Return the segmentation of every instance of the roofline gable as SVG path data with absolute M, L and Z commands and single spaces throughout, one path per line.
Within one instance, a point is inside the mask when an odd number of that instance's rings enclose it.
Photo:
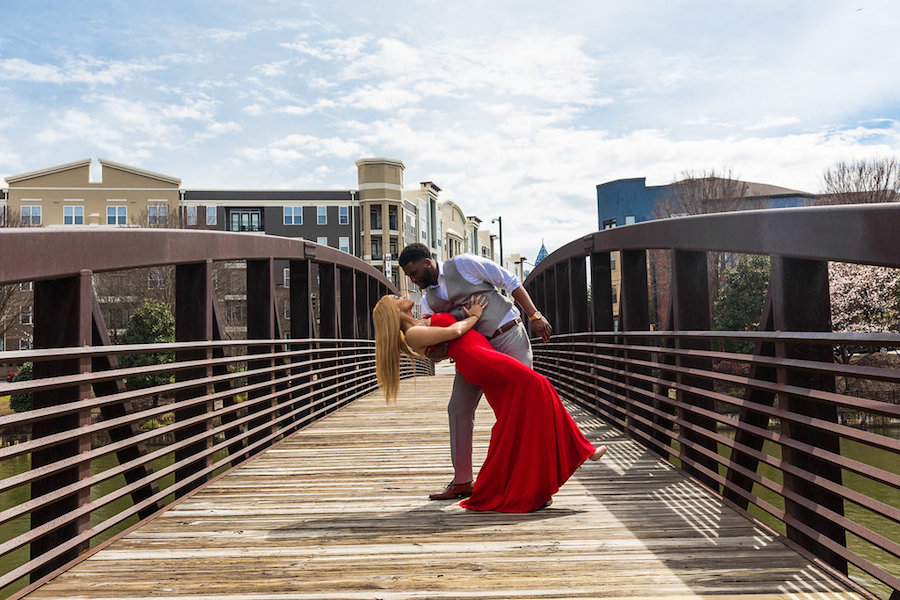
M 169 183 L 180 186 L 182 182 L 181 179 L 130 166 L 104 159 L 98 158 L 98 161 L 103 168 L 109 167 L 118 170 L 163 181 Z
M 59 165 L 25 173 L 5 177 L 6 183 L 10 184 L 42 176 L 49 175 L 90 165 L 93 159 L 89 158 L 81 160 Z

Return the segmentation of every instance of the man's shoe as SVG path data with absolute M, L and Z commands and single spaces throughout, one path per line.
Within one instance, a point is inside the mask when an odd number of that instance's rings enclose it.
M 461 483 L 455 483 L 451 481 L 441 492 L 434 493 L 429 495 L 429 500 L 445 500 L 463 498 L 471 496 L 473 492 L 473 482 Z

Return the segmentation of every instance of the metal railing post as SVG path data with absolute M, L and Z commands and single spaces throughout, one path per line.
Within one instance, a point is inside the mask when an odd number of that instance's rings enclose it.
M 36 281 L 34 285 L 34 348 L 76 347 L 90 346 L 92 337 L 92 272 L 82 270 L 78 275 L 57 279 Z M 30 557 L 37 560 L 85 532 L 90 526 L 90 514 L 86 512 L 31 542 Z M 32 511 L 30 520 L 32 531 L 90 502 L 90 489 L 84 489 L 56 500 Z M 91 435 L 81 435 L 76 440 L 34 451 L 31 456 L 31 470 L 91 451 Z M 90 476 L 90 463 L 84 462 L 31 483 L 31 497 L 36 499 Z M 37 421 L 32 426 L 32 438 L 36 439 L 85 427 L 91 424 L 90 409 L 85 409 L 70 414 Z M 33 410 L 90 399 L 90 384 L 78 384 L 67 387 L 33 393 Z M 35 379 L 91 372 L 91 361 L 87 358 L 35 361 L 32 373 Z M 90 546 L 86 540 L 70 548 L 31 572 L 31 582 L 36 581 L 79 555 Z
M 710 328 L 710 310 L 707 256 L 705 252 L 673 250 L 671 260 L 671 289 L 670 293 L 673 318 L 672 329 L 677 331 L 698 330 L 707 332 Z M 681 434 L 687 443 L 682 449 L 683 456 L 690 461 L 704 466 L 713 472 L 717 472 L 718 462 L 690 446 L 697 445 L 717 453 L 717 444 L 705 432 L 716 433 L 716 420 L 700 415 L 691 410 L 680 409 L 681 417 L 692 426 L 684 429 Z M 677 355 L 675 362 L 677 367 L 708 372 L 712 370 L 712 359 Z M 715 412 L 715 403 L 712 399 L 696 394 L 678 391 L 677 395 L 682 403 Z M 712 384 L 707 377 L 693 376 L 679 372 L 675 380 L 680 384 L 702 389 L 712 389 Z M 709 340 L 687 340 L 676 336 L 675 348 L 681 350 L 710 350 Z M 718 490 L 718 482 L 689 463 L 684 464 L 685 471 L 714 490 Z
M 213 288 L 211 274 L 211 260 L 202 263 L 184 264 L 175 266 L 175 333 L 177 342 L 208 341 L 213 338 L 212 318 Z M 204 440 L 175 451 L 175 462 L 186 461 L 212 446 L 212 439 L 208 436 Z M 176 470 L 175 478 L 178 482 L 212 465 L 212 458 L 209 454 L 204 459 L 189 463 Z M 184 408 L 177 408 L 174 412 L 176 422 L 185 420 L 211 412 L 210 402 Z M 211 367 L 199 367 L 191 370 L 180 370 L 175 373 L 175 382 L 184 383 L 212 375 Z M 175 404 L 208 394 L 211 390 L 206 386 L 180 387 L 175 394 Z M 211 429 L 212 423 L 208 420 L 176 431 L 175 440 L 179 442 Z M 208 360 L 213 357 L 209 349 L 183 350 L 176 352 L 176 361 Z M 175 497 L 181 497 L 202 484 L 210 477 L 206 475 L 192 482 L 190 486 L 179 489 Z
M 776 331 L 831 331 L 831 310 L 827 262 L 772 256 L 771 261 L 770 284 L 772 294 L 774 327 Z M 802 524 L 846 547 L 846 535 L 843 529 L 827 517 L 802 506 L 789 497 L 784 497 L 787 537 L 842 572 L 847 573 L 847 560 L 793 526 L 792 521 Z M 840 455 L 840 435 L 788 420 L 781 420 L 781 430 L 785 437 Z M 785 470 L 784 475 L 784 488 L 804 498 L 815 498 L 817 504 L 843 516 L 843 501 L 840 496 Z M 841 468 L 813 455 L 788 446 L 782 446 L 782 459 L 787 463 L 839 484 L 842 480 Z M 836 406 L 810 400 L 807 396 L 779 395 L 782 409 L 836 424 L 839 415 Z M 835 392 L 835 375 L 814 373 L 778 367 L 779 384 Z M 833 362 L 832 346 L 824 344 L 776 343 L 776 353 L 783 358 Z

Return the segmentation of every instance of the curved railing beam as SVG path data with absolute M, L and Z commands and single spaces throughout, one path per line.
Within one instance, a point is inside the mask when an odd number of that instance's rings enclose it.
M 87 268 L 95 273 L 137 268 L 194 263 L 207 261 L 270 259 L 296 260 L 305 259 L 352 269 L 379 280 L 392 289 L 393 285 L 375 268 L 361 260 L 337 249 L 303 240 L 258 234 L 164 229 L 101 229 L 93 227 L 68 227 L 64 228 L 13 228 L 0 230 L 0 284 L 72 276 Z
M 668 249 L 774 255 L 813 260 L 839 261 L 887 266 L 900 265 L 900 244 L 881 244 L 876 241 L 893 239 L 900 226 L 900 203 L 888 203 L 776 209 L 709 214 L 650 221 L 599 231 L 573 241 L 555 251 L 534 268 L 526 281 L 529 282 L 563 260 L 588 255 L 592 252 L 604 252 L 625 250 Z

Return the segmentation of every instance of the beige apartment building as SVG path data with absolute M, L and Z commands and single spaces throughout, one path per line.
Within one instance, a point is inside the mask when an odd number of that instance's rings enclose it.
M 358 172 L 358 197 L 362 222 L 361 235 L 361 258 L 385 273 L 405 295 L 408 290 L 408 280 L 399 273 L 397 258 L 403 246 L 403 174 L 406 167 L 402 161 L 388 158 L 364 158 L 356 161 Z
M 440 207 L 442 218 L 443 256 L 445 259 L 454 257 L 467 251 L 465 245 L 467 220 L 461 208 L 454 202 L 448 200 L 441 203 Z
M 129 225 L 162 226 L 177 216 L 181 196 L 180 179 L 101 159 L 95 161 L 86 159 L 4 178 L 8 184 L 5 224 L 11 226 L 100 225 L 125 226 Z

